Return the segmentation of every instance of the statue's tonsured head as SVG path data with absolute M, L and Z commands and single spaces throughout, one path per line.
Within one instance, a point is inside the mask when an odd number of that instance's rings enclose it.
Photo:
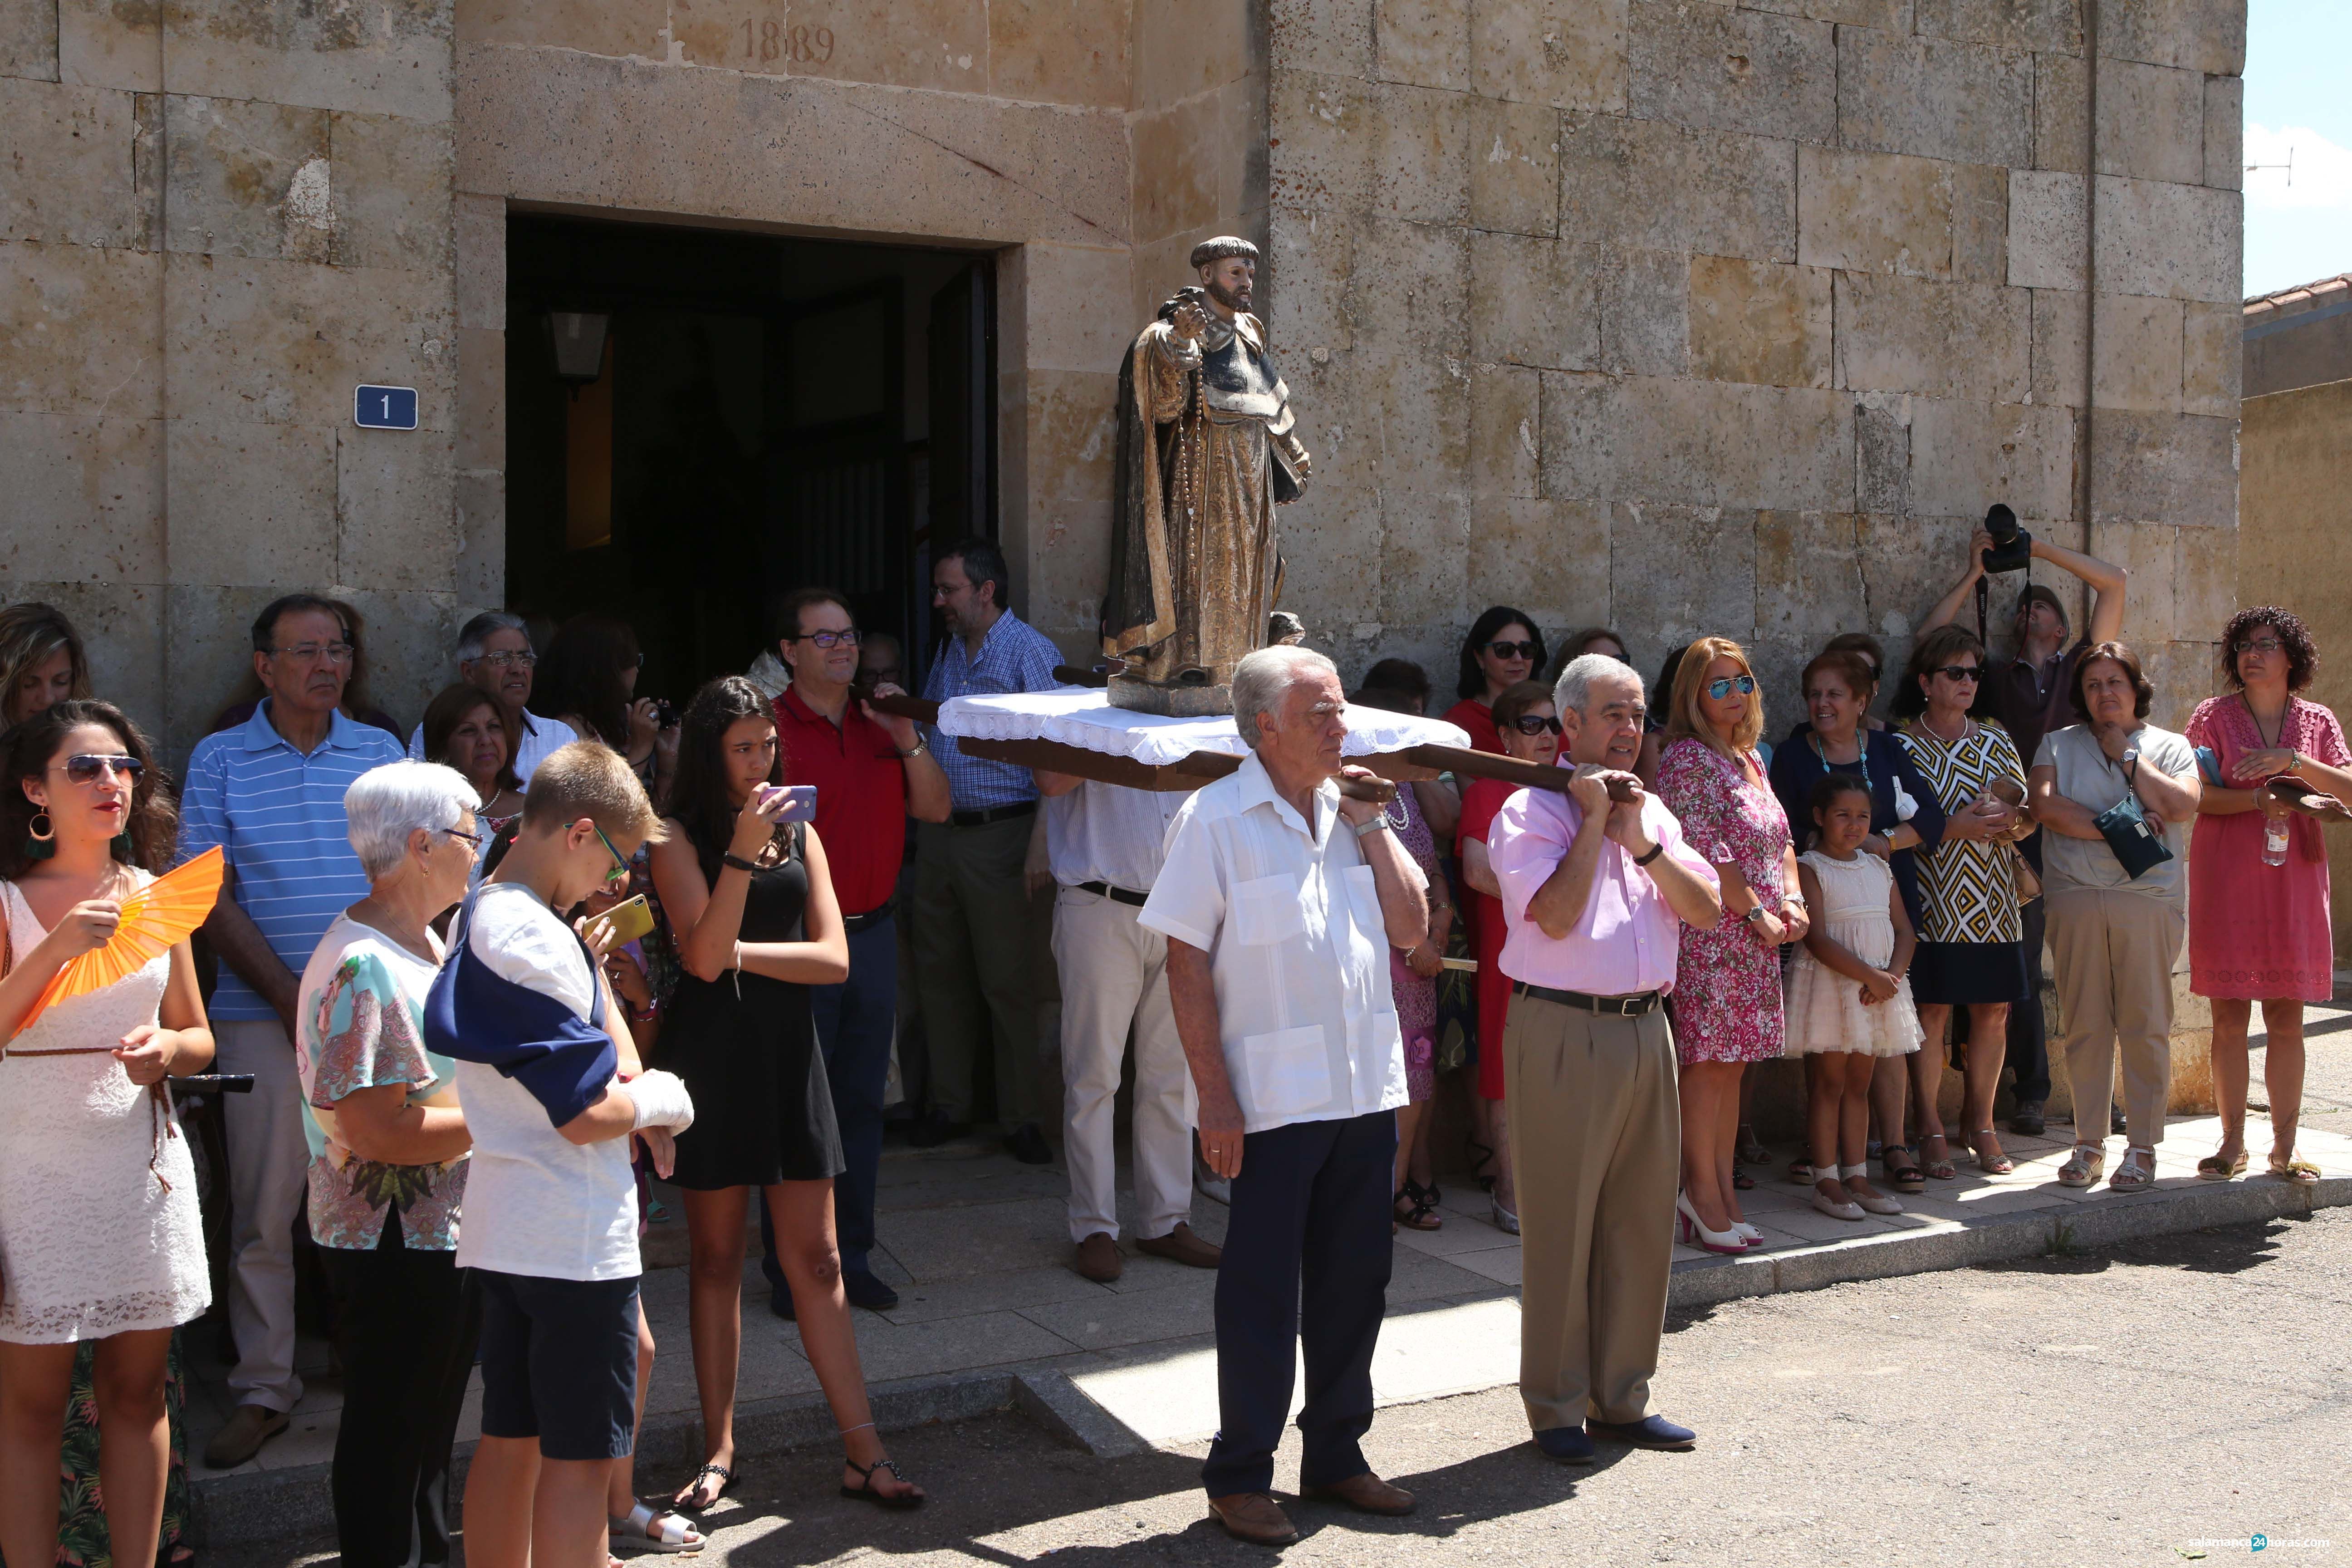
M 1255 273 L 1261 253 L 1252 242 L 1239 237 L 1224 236 L 1204 240 L 1194 247 L 1189 258 L 1211 296 L 1229 310 L 1244 311 L 1251 310 Z

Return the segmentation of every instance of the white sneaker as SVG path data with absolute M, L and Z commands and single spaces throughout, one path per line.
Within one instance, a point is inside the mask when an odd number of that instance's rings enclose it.
M 1200 1157 L 1196 1150 L 1194 1160 L 1194 1184 L 1196 1191 L 1213 1202 L 1230 1206 L 1231 1199 L 1231 1184 L 1229 1179 L 1216 1175 Z

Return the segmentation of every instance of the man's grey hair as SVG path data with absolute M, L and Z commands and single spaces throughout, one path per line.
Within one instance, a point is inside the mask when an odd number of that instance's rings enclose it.
M 1328 673 L 1336 675 L 1336 666 L 1324 655 L 1298 646 L 1278 646 L 1259 649 L 1244 657 L 1236 666 L 1231 685 L 1233 710 L 1241 736 L 1253 750 L 1260 748 L 1265 739 L 1257 716 L 1265 712 L 1279 712 L 1288 688 L 1308 676 Z
M 481 658 L 488 637 L 502 631 L 516 631 L 523 634 L 527 650 L 531 647 L 531 641 L 528 626 L 522 616 L 509 610 L 494 609 L 482 612 L 469 619 L 460 630 L 457 656 L 461 664 L 474 661 Z
M 371 881 L 382 879 L 405 861 L 410 836 L 418 829 L 432 831 L 456 827 L 467 812 L 479 810 L 479 796 L 461 773 L 445 765 L 404 759 L 371 769 L 349 785 L 343 797 L 348 837 Z
M 1644 689 L 1641 676 L 1630 665 L 1604 654 L 1586 653 L 1568 662 L 1555 684 L 1553 698 L 1556 713 L 1574 712 L 1581 717 L 1586 712 L 1591 682 L 1600 678 L 1630 678 L 1638 690 Z

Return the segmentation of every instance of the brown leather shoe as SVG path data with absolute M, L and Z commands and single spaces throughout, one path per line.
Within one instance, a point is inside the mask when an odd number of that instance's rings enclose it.
M 1076 1272 L 1090 1281 L 1108 1284 L 1119 1279 L 1123 1271 L 1123 1258 L 1113 1237 L 1108 1232 L 1096 1232 L 1077 1245 L 1073 1267 Z
M 1234 1538 L 1254 1544 L 1275 1547 L 1296 1542 L 1298 1532 L 1273 1498 L 1265 1492 L 1230 1494 L 1208 1499 L 1212 1513 Z
M 1213 1269 L 1219 1267 L 1222 1256 L 1221 1248 L 1198 1237 L 1186 1223 L 1179 1222 L 1166 1237 L 1137 1239 L 1139 1250 L 1188 1266 Z
M 204 1461 L 207 1468 L 217 1470 L 234 1468 L 253 1458 L 267 1440 L 287 1430 L 290 1421 L 288 1414 L 252 1403 L 238 1405 L 224 1426 L 215 1433 L 205 1449 Z
M 1332 1485 L 1302 1489 L 1302 1497 L 1339 1501 L 1361 1512 L 1397 1518 L 1413 1512 L 1417 1500 L 1412 1493 L 1390 1484 L 1369 1470 Z

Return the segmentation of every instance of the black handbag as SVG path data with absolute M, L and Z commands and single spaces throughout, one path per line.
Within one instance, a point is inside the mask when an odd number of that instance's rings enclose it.
M 2174 858 L 2172 852 L 2160 836 L 2160 827 L 2150 822 L 2133 787 L 2138 761 L 2136 752 L 2124 759 L 2126 791 L 2123 800 L 2094 817 L 2094 823 L 2128 878 L 2136 879 L 2155 867 Z

